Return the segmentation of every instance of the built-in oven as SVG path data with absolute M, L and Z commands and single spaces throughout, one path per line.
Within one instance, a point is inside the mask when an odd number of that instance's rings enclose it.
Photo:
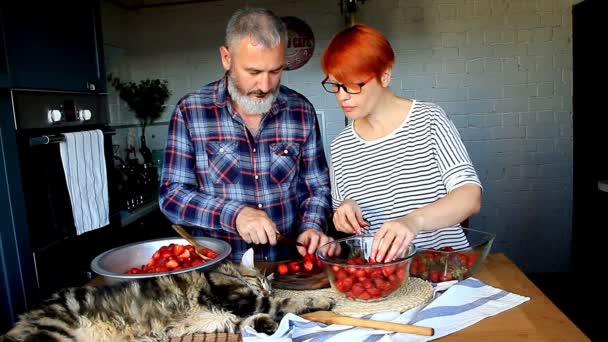
M 109 126 L 106 96 L 98 94 L 13 90 L 11 95 L 14 109 L 18 152 L 23 193 L 30 242 L 33 254 L 37 285 L 43 299 L 61 287 L 82 285 L 91 275 L 89 265 L 93 257 L 116 244 L 112 236 L 112 226 L 119 226 L 119 217 L 115 202 L 112 197 L 113 179 L 108 179 L 110 225 L 78 235 L 75 227 L 71 203 L 60 153 L 60 142 L 65 140 L 63 133 L 93 130 L 102 130 L 103 136 L 104 153 L 108 178 L 112 174 L 112 130 Z

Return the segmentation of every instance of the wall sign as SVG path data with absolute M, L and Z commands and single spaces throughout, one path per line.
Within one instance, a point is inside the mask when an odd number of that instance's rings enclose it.
M 314 51 L 315 42 L 313 32 L 307 23 L 295 17 L 288 16 L 281 18 L 286 25 L 288 38 L 286 49 L 286 66 L 285 70 L 294 70 L 299 68 L 306 64 L 310 59 Z

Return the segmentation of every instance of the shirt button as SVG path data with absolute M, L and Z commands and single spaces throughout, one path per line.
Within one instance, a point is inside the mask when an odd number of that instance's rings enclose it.
M 288 154 L 289 151 L 288 150 L 284 150 L 284 154 Z
M 256 180 L 260 178 L 258 177 L 260 176 L 256 175 L 254 177 Z
M 255 153 L 256 152 L 256 148 L 253 148 L 253 152 Z
M 223 147 L 222 149 L 221 147 L 219 150 L 220 153 L 223 153 L 224 151 Z
M 256 206 L 258 206 L 258 208 L 262 208 L 264 206 L 260 203 Z

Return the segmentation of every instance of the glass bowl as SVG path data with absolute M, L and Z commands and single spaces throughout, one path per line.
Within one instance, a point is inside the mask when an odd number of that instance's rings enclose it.
M 410 276 L 417 277 L 435 283 L 454 280 L 462 280 L 470 277 L 478 271 L 483 264 L 490 250 L 495 238 L 495 234 L 467 228 L 462 228 L 468 241 L 469 247 L 457 249 L 450 247 L 443 247 L 439 249 L 429 249 L 419 248 L 418 252 L 412 261 L 410 268 Z
M 175 274 L 193 271 L 195 270 L 202 271 L 210 269 L 216 266 L 223 260 L 231 254 L 231 246 L 224 241 L 212 238 L 204 237 L 194 237 L 202 246 L 210 249 L 217 253 L 217 257 L 194 266 L 162 272 L 130 274 L 126 273 L 132 268 L 138 268 L 149 263 L 154 254 L 162 247 L 172 244 L 185 245 L 190 245 L 185 239 L 179 238 L 163 238 L 137 242 L 114 248 L 102 253 L 93 259 L 91 263 L 91 270 L 104 278 L 105 283 L 113 283 L 123 281 L 157 277 L 171 274 Z
M 329 280 L 331 288 L 344 297 L 357 301 L 371 302 L 384 300 L 403 286 L 409 276 L 409 268 L 413 257 L 416 253 L 416 247 L 412 244 L 392 262 L 384 263 L 369 262 L 370 258 L 373 235 L 364 234 L 333 241 L 320 247 L 317 251 L 317 257 L 322 263 Z M 332 247 L 340 251 L 335 256 L 328 255 Z

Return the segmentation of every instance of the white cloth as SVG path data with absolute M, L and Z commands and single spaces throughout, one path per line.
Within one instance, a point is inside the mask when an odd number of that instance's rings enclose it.
M 243 340 L 247 342 L 260 341 L 321 341 L 330 342 L 353 341 L 427 341 L 439 338 L 467 327 L 483 319 L 500 313 L 528 301 L 530 297 L 525 297 L 492 287 L 475 278 L 470 278 L 450 286 L 443 294 L 439 293 L 446 288 L 440 285 L 436 289 L 435 298 L 431 303 L 411 309 L 402 314 L 398 312 L 385 312 L 364 316 L 364 318 L 400 323 L 411 324 L 434 328 L 434 336 L 430 337 L 403 333 L 394 333 L 386 331 L 364 328 L 356 328 L 340 325 L 326 325 L 321 323 L 309 321 L 293 314 L 288 314 L 283 318 L 277 331 L 271 336 L 261 333 L 257 333 L 253 328 L 247 327 L 243 333 Z
M 104 152 L 104 138 L 101 130 L 93 130 L 70 133 L 64 133 L 65 142 L 60 142 L 60 152 L 71 202 L 75 226 L 78 235 L 105 226 L 109 224 L 109 207 L 106 162 Z

